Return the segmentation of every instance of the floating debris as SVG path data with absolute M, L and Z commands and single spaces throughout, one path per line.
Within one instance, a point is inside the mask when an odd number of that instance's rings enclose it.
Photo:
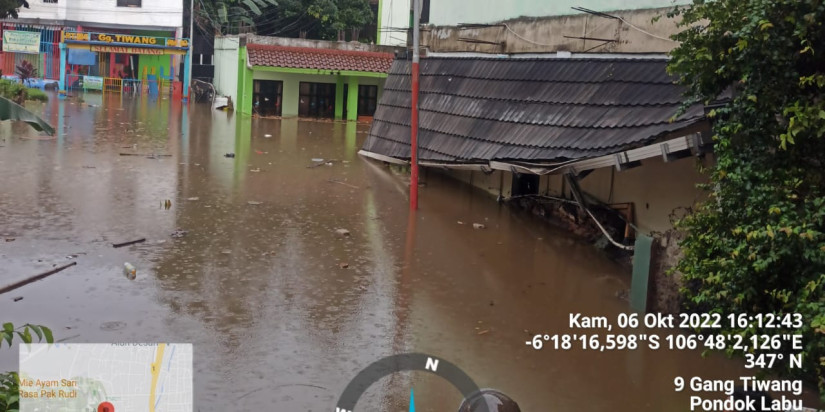
M 188 231 L 180 229 L 177 229 L 170 235 L 174 238 L 181 238 L 188 234 Z
M 127 279 L 131 280 L 135 280 L 136 276 L 136 269 L 133 265 L 128 262 L 124 263 L 124 275 Z
M 111 245 L 115 248 L 118 248 L 138 243 L 142 243 L 147 239 L 145 238 L 141 238 L 139 239 L 133 240 L 120 243 L 115 243 Z
M 338 236 L 342 237 L 346 237 L 350 236 L 350 232 L 346 229 L 340 228 L 338 229 L 336 229 L 335 232 Z
M 484 229 L 487 227 L 483 224 L 479 223 L 473 223 L 474 230 L 475 229 Z
M 247 203 L 250 205 L 259 205 L 263 204 L 263 202 L 257 201 L 248 201 Z
M 198 201 L 199 199 L 199 197 L 191 197 L 186 199 L 189 201 Z

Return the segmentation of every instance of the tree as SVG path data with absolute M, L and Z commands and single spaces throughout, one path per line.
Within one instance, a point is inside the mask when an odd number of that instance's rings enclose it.
M 338 29 L 342 30 L 347 29 L 351 29 L 360 30 L 372 21 L 374 17 L 372 10 L 366 0 L 340 0 L 339 5 L 339 14 L 337 24 Z M 359 39 L 353 38 L 353 42 Z
M 692 5 L 676 9 L 669 15 L 682 17 L 683 31 L 673 37 L 682 44 L 673 51 L 669 68 L 687 88 L 689 102 L 710 103 L 723 97 L 726 104 L 708 110 L 713 123 L 716 163 L 709 171 L 708 200 L 677 225 L 687 233 L 682 245 L 684 257 L 675 268 L 684 274 L 686 310 L 740 314 L 801 314 L 770 325 L 747 322 L 731 324 L 713 333 L 738 334 L 748 339 L 756 335 L 802 334 L 804 359 L 802 368 L 790 368 L 787 355 L 798 352 L 785 343 L 779 351 L 785 358 L 776 367 L 786 374 L 817 383 L 825 400 L 825 230 L 825 60 L 825 4 L 820 0 L 694 0 Z
M 209 0 L 204 0 L 203 6 L 196 10 L 196 22 L 201 29 L 221 34 L 237 34 L 240 25 L 253 28 L 257 34 L 290 37 L 298 37 L 304 34 L 308 38 L 331 40 L 336 39 L 338 30 L 353 29 L 360 29 L 372 22 L 375 17 L 367 0 Z
M 255 23 L 253 19 L 256 16 L 260 16 L 268 9 L 279 5 L 277 0 L 206 0 L 199 3 L 195 11 L 195 20 L 199 28 L 207 32 L 218 34 L 238 34 L 243 27 L 247 27 L 254 28 Z
M 29 3 L 25 0 L 0 0 L 0 18 L 4 19 L 7 18 L 18 18 L 18 11 L 20 7 L 29 8 Z

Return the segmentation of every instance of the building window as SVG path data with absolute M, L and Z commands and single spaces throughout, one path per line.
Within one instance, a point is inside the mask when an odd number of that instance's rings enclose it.
M 51 3 L 55 4 L 58 3 L 58 0 L 43 0 L 43 3 Z
M 359 85 L 358 104 L 358 116 L 373 116 L 377 107 L 377 96 L 378 88 L 377 86 L 363 85 Z
M 141 1 L 143 0 L 117 0 L 117 6 L 120 7 L 141 7 Z
M 299 116 L 307 117 L 330 118 L 334 118 L 335 98 L 335 94 L 336 84 L 301 82 L 299 88 Z
M 255 113 L 261 116 L 282 116 L 283 81 L 254 80 L 253 85 L 253 109 Z

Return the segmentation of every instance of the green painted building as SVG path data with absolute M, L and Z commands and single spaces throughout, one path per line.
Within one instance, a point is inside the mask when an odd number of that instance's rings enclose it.
M 220 94 L 231 96 L 237 113 L 262 116 L 322 118 L 353 120 L 371 118 L 377 107 L 387 75 L 395 56 L 392 49 L 354 43 L 275 38 L 249 35 L 240 37 L 238 42 L 216 39 L 216 86 Z M 233 47 L 236 43 L 237 53 Z

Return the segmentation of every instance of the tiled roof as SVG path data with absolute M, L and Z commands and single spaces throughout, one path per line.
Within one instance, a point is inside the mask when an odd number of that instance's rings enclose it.
M 594 58 L 586 59 L 517 59 L 432 57 L 421 59 L 420 95 L 419 156 L 421 160 L 452 162 L 473 162 L 497 160 L 517 160 L 537 162 L 551 162 L 596 157 L 643 145 L 670 132 L 677 131 L 703 120 L 703 108 L 696 105 L 674 120 L 681 103 L 683 90 L 665 71 L 667 61 L 663 59 Z M 399 60 L 394 63 L 387 80 L 364 150 L 382 155 L 404 159 L 410 158 L 410 62 Z
M 390 69 L 394 58 L 393 54 L 389 53 L 327 49 L 304 48 L 269 45 L 247 44 L 250 65 L 260 66 L 330 70 L 341 71 L 357 71 L 387 73 Z

